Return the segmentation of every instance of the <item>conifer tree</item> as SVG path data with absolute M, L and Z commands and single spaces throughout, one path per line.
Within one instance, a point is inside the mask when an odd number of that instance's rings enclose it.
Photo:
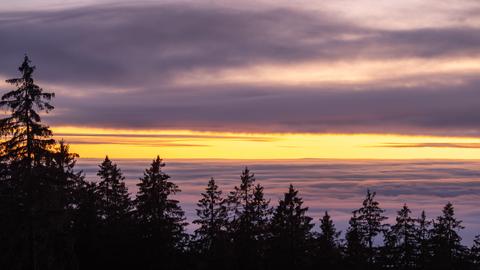
M 266 199 L 264 195 L 264 188 L 260 184 L 256 184 L 254 188 L 253 193 L 253 200 L 246 208 L 245 216 L 250 216 L 249 220 L 252 226 L 251 228 L 256 240 L 261 242 L 266 240 L 267 236 L 268 229 L 269 223 L 269 218 L 272 214 L 272 210 L 270 206 L 269 207 L 270 200 Z
M 225 236 L 227 223 L 227 209 L 225 203 L 227 202 L 222 197 L 222 191 L 220 190 L 213 177 L 209 181 L 205 192 L 201 194 L 202 197 L 197 204 L 198 208 L 196 211 L 198 218 L 192 222 L 200 226 L 195 232 L 196 238 L 201 242 L 202 250 L 210 250 L 215 246 L 216 242 Z
M 234 252 L 236 259 L 238 269 L 251 269 L 262 268 L 261 261 L 257 259 L 264 255 L 266 235 L 268 228 L 268 219 L 271 214 L 271 210 L 269 206 L 269 200 L 264 198 L 263 188 L 260 184 L 255 185 L 255 178 L 248 168 L 242 171 L 240 186 L 235 186 L 233 191 L 228 195 L 229 215 L 229 223 L 228 228 L 231 240 L 234 246 Z
M 207 264 L 211 270 L 211 268 L 225 268 L 226 264 L 222 263 L 225 258 L 225 251 L 227 247 L 227 234 L 228 216 L 226 204 L 226 200 L 222 196 L 222 191 L 220 190 L 213 177 L 209 181 L 206 189 L 198 203 L 197 202 L 198 209 L 196 210 L 198 218 L 192 222 L 200 227 L 195 230 L 196 248 L 201 254 L 207 257 Z
M 385 253 L 384 255 L 388 261 L 386 266 L 387 268 L 404 269 L 412 269 L 416 267 L 417 259 L 419 253 L 418 232 L 419 232 L 416 225 L 416 219 L 410 217 L 411 211 L 405 203 L 404 206 L 397 212 L 396 223 L 391 226 L 385 237 Z
M 361 230 L 360 223 L 356 211 L 353 211 L 352 216 L 349 221 L 349 226 L 346 232 L 345 238 L 346 242 L 345 253 L 346 265 L 351 268 L 360 269 L 366 269 L 367 267 L 368 248 L 367 248 L 365 239 Z
M 106 157 L 100 166 L 99 164 L 99 170 L 97 174 L 100 178 L 100 182 L 98 183 L 97 194 L 99 201 L 99 213 L 101 218 L 106 225 L 118 225 L 122 222 L 124 222 L 128 219 L 132 209 L 132 205 L 127 188 L 124 181 L 125 179 L 120 169 L 106 156 Z
M 301 267 L 305 267 L 305 260 L 309 254 L 312 237 L 311 229 L 313 229 L 312 218 L 306 215 L 309 207 L 303 207 L 303 202 L 302 198 L 298 196 L 298 191 L 293 188 L 291 184 L 288 191 L 284 196 L 275 210 L 271 223 L 271 231 L 272 235 L 271 242 L 272 253 L 274 254 L 273 261 L 274 266 L 295 269 Z
M 433 224 L 433 228 L 431 232 L 432 238 L 432 250 L 434 254 L 433 260 L 435 269 L 461 269 L 462 265 L 465 261 L 466 248 L 461 243 L 462 238 L 460 237 L 459 232 L 465 228 L 461 225 L 462 221 L 455 219 L 454 208 L 452 204 L 449 201 L 442 210 L 442 215 L 437 217 Z
M 240 179 L 241 181 L 239 186 L 235 186 L 233 191 L 229 193 L 228 200 L 230 215 L 232 222 L 233 230 L 239 230 L 243 229 L 238 227 L 245 224 L 242 223 L 242 219 L 244 220 L 251 217 L 244 215 L 246 208 L 250 205 L 253 200 L 254 192 L 255 177 L 253 173 L 250 173 L 250 170 L 246 167 L 242 172 Z M 247 220 L 247 227 L 249 222 Z
M 65 206 L 69 209 L 75 208 L 75 190 L 77 185 L 84 182 L 83 172 L 74 170 L 79 155 L 75 153 L 71 153 L 67 144 L 62 139 L 56 147 L 47 160 L 47 167 L 49 168 L 52 180 L 56 184 L 51 186 L 58 189 L 54 191 L 56 200 L 61 200 L 60 205 Z
M 362 207 L 355 211 L 358 216 L 359 230 L 362 235 L 362 238 L 366 243 L 368 250 L 368 261 L 371 266 L 375 262 L 375 258 L 377 249 L 374 246 L 374 241 L 375 237 L 381 233 L 385 233 L 385 227 L 383 221 L 388 218 L 382 214 L 386 211 L 379 207 L 379 202 L 375 200 L 375 192 L 371 193 L 370 190 L 367 190 L 367 194 L 365 199 L 363 202 Z
M 340 245 L 339 238 L 340 232 L 336 230 L 335 226 L 330 216 L 326 210 L 324 216 L 320 220 L 320 232 L 317 239 L 317 251 L 316 249 L 317 263 L 318 267 L 321 267 L 329 269 L 331 268 L 338 267 L 341 258 Z
M 476 235 L 472 246 L 470 249 L 470 261 L 474 269 L 480 269 L 480 235 Z
M 61 146 L 57 154 L 55 148 L 55 140 L 51 139 L 52 133 L 49 128 L 41 123 L 41 113 L 51 111 L 54 107 L 49 103 L 55 94 L 45 92 L 35 82 L 32 75 L 35 69 L 26 55 L 19 69 L 22 76 L 5 81 L 17 88 L 1 96 L 0 106 L 8 109 L 10 113 L 4 118 L 0 120 L 0 134 L 3 140 L 0 144 L 0 159 L 2 173 L 6 173 L 5 180 L 0 183 L 9 189 L 8 196 L 1 198 L 0 204 L 4 204 L 3 198 L 8 198 L 16 210 L 8 219 L 15 223 L 17 228 L 11 237 L 16 239 L 9 249 L 15 251 L 15 255 L 10 262 L 9 268 L 26 268 L 33 269 L 50 268 L 61 269 L 70 267 L 73 261 L 67 227 L 68 223 L 66 212 L 68 205 L 69 175 L 58 161 L 57 156 L 68 154 Z
M 0 127 L 1 135 L 8 138 L 0 144 L 2 150 L 0 158 L 6 161 L 25 161 L 26 168 L 31 168 L 33 161 L 39 162 L 43 159 L 55 142 L 51 137 L 52 133 L 48 127 L 41 124 L 41 118 L 39 113 L 42 111 L 49 112 L 55 108 L 48 102 L 54 97 L 53 93 L 44 92 L 42 88 L 36 85 L 32 76 L 36 66 L 30 66 L 31 62 L 27 55 L 19 69 L 22 77 L 5 80 L 18 88 L 3 95 L 0 102 L 0 107 L 7 107 L 12 114 L 0 120 Z
M 117 259 L 133 248 L 130 244 L 132 221 L 131 217 L 132 211 L 132 203 L 126 186 L 124 181 L 125 179 L 120 169 L 107 156 L 99 166 L 99 170 L 97 174 L 100 179 L 95 190 L 98 203 L 98 211 L 100 224 L 98 232 L 98 249 L 100 260 L 97 267 L 102 268 L 110 268 L 114 269 L 118 268 L 125 269 L 129 262 L 123 262 Z
M 78 155 L 69 152 L 69 147 L 61 140 L 58 149 L 54 155 L 55 167 L 66 180 L 62 180 L 68 183 L 68 209 L 70 224 L 70 229 L 73 235 L 75 254 L 79 269 L 90 269 L 95 267 L 98 260 L 99 249 L 97 250 L 98 245 L 97 240 L 98 232 L 100 229 L 99 201 L 97 197 L 97 186 L 95 182 L 86 181 L 85 176 L 81 171 L 75 173 L 74 168 Z
M 429 268 L 432 255 L 431 240 L 431 226 L 432 222 L 429 220 L 427 220 L 425 211 L 422 211 L 421 216 L 417 220 L 417 226 L 418 226 L 416 238 L 417 238 L 417 242 L 419 246 L 417 262 L 417 268 L 422 269 L 427 269 Z
M 333 249 L 337 248 L 339 244 L 339 240 L 338 240 L 340 233 L 336 229 L 334 224 L 330 216 L 326 210 L 324 215 L 320 220 L 320 227 L 321 231 L 318 239 L 320 243 L 328 249 Z
M 170 176 L 161 170 L 166 165 L 158 155 L 152 162 L 150 168 L 146 169 L 143 176 L 137 186 L 140 187 L 135 200 L 136 212 L 136 219 L 140 226 L 140 235 L 147 258 L 145 260 L 147 268 L 152 267 L 159 262 L 154 258 L 158 257 L 163 258 L 164 267 L 168 269 L 175 263 L 176 254 L 182 247 L 186 236 L 184 227 L 188 224 L 185 221 L 184 213 L 180 206 L 178 201 L 171 197 L 180 192 L 178 186 L 169 180 Z

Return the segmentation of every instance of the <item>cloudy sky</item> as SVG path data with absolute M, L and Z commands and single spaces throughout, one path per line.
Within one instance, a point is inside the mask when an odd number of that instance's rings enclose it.
M 55 111 L 43 119 L 83 157 L 99 157 L 107 153 L 120 157 L 150 157 L 159 152 L 173 158 L 209 157 L 216 158 L 294 158 L 316 157 L 337 158 L 478 158 L 480 154 L 480 35 L 480 2 L 472 0 L 439 1 L 427 0 L 384 1 L 380 0 L 272 1 L 135 1 L 135 5 L 124 1 L 3 0 L 0 8 L 0 80 L 17 76 L 16 69 L 26 52 L 37 67 L 36 78 L 45 89 L 56 92 Z M 2 90 L 12 89 L 7 84 L 0 84 Z

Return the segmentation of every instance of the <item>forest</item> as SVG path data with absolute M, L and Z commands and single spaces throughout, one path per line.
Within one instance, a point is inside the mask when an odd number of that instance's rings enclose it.
M 265 199 L 263 186 L 257 183 L 253 172 L 246 168 L 242 171 L 236 186 L 228 192 L 223 192 L 214 179 L 206 179 L 204 191 L 199 197 L 192 233 L 187 232 L 187 220 L 179 202 L 173 196 L 181 192 L 180 187 L 163 170 L 166 163 L 157 155 L 138 180 L 138 191 L 135 195 L 128 192 L 121 169 L 107 156 L 99 166 L 97 181 L 87 181 L 83 172 L 76 169 L 75 164 L 79 156 L 71 152 L 65 141 L 54 141 L 52 132 L 41 120 L 41 114 L 51 112 L 54 108 L 50 103 L 55 94 L 43 90 L 33 79 L 34 68 L 26 55 L 19 69 L 21 76 L 6 81 L 14 88 L 3 95 L 0 104 L 7 112 L 0 121 L 2 140 L 0 146 L 0 269 L 250 269 L 480 269 L 480 236 L 476 237 L 471 247 L 463 246 L 460 233 L 463 228 L 462 221 L 456 219 L 453 204 L 447 203 L 439 217 L 428 218 L 424 211 L 420 217 L 413 217 L 407 204 L 399 207 L 395 220 L 388 220 L 374 192 L 368 190 L 364 199 L 352 213 L 347 231 L 338 231 L 331 216 L 326 211 L 320 220 L 313 220 L 308 214 L 308 208 L 293 185 L 285 188 L 286 192 L 278 203 Z M 313 228 L 319 224 L 319 230 Z

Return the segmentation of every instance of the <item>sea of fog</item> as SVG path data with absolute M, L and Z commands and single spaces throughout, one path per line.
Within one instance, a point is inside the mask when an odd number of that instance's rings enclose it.
M 393 223 L 396 212 L 405 202 L 412 209 L 413 215 L 418 216 L 424 209 L 430 219 L 441 214 L 442 207 L 449 201 L 453 203 L 458 217 L 466 228 L 462 233 L 465 244 L 470 245 L 474 236 L 480 233 L 480 161 L 448 160 L 381 161 L 375 160 L 335 160 L 308 159 L 304 160 L 277 160 L 273 161 L 231 160 L 166 160 L 165 172 L 169 174 L 182 191 L 176 197 L 180 202 L 190 223 L 195 217 L 196 204 L 210 177 L 214 177 L 226 195 L 234 185 L 238 185 L 241 171 L 246 165 L 254 172 L 258 183 L 264 186 L 266 195 L 271 199 L 271 205 L 275 206 L 290 184 L 300 190 L 299 194 L 309 208 L 308 215 L 313 216 L 318 230 L 318 220 L 327 209 L 339 230 L 345 231 L 352 210 L 359 208 L 367 190 L 375 191 L 381 206 L 386 209 L 386 215 L 390 217 L 386 222 Z M 145 169 L 150 165 L 151 160 L 113 159 L 123 171 L 129 189 L 132 195 L 137 191 L 136 186 Z M 96 174 L 101 159 L 79 159 L 77 168 L 83 170 L 89 180 L 98 181 Z

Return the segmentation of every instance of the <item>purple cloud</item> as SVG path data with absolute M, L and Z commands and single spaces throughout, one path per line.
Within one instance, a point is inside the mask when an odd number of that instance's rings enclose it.
M 263 64 L 285 64 L 313 59 L 325 63 L 337 61 L 409 59 L 414 58 L 433 59 L 478 56 L 480 52 L 480 29 L 471 27 L 386 30 L 366 28 L 328 14 L 290 9 L 277 9 L 253 11 L 187 4 L 171 4 L 136 7 L 125 5 L 102 5 L 64 10 L 29 12 L 3 12 L 0 16 L 1 55 L 0 76 L 12 77 L 22 55 L 27 51 L 39 68 L 36 76 L 45 84 L 61 86 L 62 95 L 58 94 L 56 113 L 48 117 L 49 124 L 59 124 L 120 128 L 177 128 L 202 130 L 280 132 L 386 133 L 456 135 L 479 135 L 479 84 L 475 74 L 464 73 L 451 75 L 439 74 L 417 75 L 399 80 L 431 81 L 441 79 L 444 83 L 422 83 L 404 87 L 399 82 L 377 80 L 367 84 L 344 86 L 298 86 L 294 87 L 248 84 L 180 87 L 172 84 L 172 80 L 178 73 L 200 69 L 219 70 Z M 461 84 L 448 83 L 449 79 L 462 80 Z

